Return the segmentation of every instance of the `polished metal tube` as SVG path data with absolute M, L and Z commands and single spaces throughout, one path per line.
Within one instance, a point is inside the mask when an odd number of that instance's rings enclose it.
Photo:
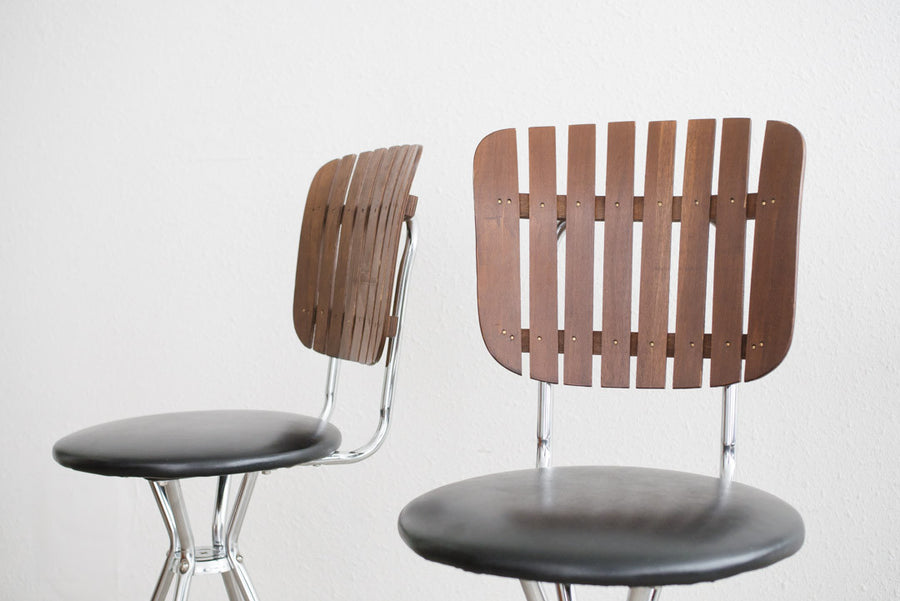
M 196 563 L 193 537 L 186 506 L 181 490 L 180 480 L 163 481 L 161 485 L 165 490 L 174 521 L 176 534 L 180 548 L 176 570 L 176 589 L 174 597 L 174 601 L 185 601 L 188 595 L 193 574 Z
M 226 535 L 226 557 L 233 577 L 226 577 L 225 582 L 229 595 L 233 594 L 231 587 L 236 588 L 245 601 L 257 601 L 258 599 L 247 572 L 243 565 L 243 557 L 239 554 L 238 541 L 252 493 L 259 473 L 253 472 L 244 474 L 235 499 Z
M 551 442 L 553 407 L 553 395 L 552 384 L 540 381 L 538 395 L 537 451 L 536 464 L 537 468 L 546 468 L 551 466 L 552 455 Z
M 336 384 L 338 376 L 340 364 L 340 359 L 333 357 L 329 357 L 326 378 L 325 402 L 319 418 L 324 421 L 328 422 L 333 411 L 335 399 Z
M 520 583 L 527 601 L 547 601 L 546 597 L 539 583 L 534 581 L 520 580 Z
M 166 495 L 165 489 L 159 481 L 149 481 L 156 502 L 164 521 L 169 538 L 170 544 L 161 573 L 151 597 L 151 601 L 165 601 L 177 568 L 178 556 L 180 552 L 180 543 L 177 536 L 176 527 L 170 504 Z
M 627 601 L 659 601 L 661 597 L 661 587 L 655 587 L 651 588 L 645 587 L 634 587 L 629 589 Z
M 227 507 L 229 495 L 230 476 L 218 476 L 217 484 L 215 508 L 212 532 L 212 544 L 215 551 L 223 550 L 225 545 L 226 521 Z
M 723 388 L 721 448 L 720 477 L 723 481 L 730 482 L 733 478 L 736 461 L 735 453 L 736 449 L 736 385 L 732 384 Z
M 556 586 L 558 601 L 574 601 L 574 597 L 571 585 L 567 584 L 556 584 Z
M 400 264 L 398 280 L 395 288 L 393 313 L 397 319 L 397 329 L 395 334 L 388 342 L 382 390 L 379 420 L 375 433 L 367 443 L 357 449 L 347 452 L 337 451 L 328 456 L 311 462 L 308 465 L 346 464 L 359 462 L 375 453 L 383 444 L 390 428 L 394 395 L 396 386 L 397 358 L 400 350 L 401 334 L 410 271 L 414 260 L 418 237 L 418 227 L 414 218 L 406 218 L 407 237 Z

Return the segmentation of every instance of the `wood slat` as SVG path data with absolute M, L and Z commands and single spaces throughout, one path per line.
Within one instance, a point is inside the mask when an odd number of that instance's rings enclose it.
M 367 364 L 374 364 L 381 356 L 387 336 L 386 322 L 390 314 L 401 230 L 409 198 L 409 192 L 414 174 L 421 155 L 422 146 L 406 146 L 406 155 L 390 200 L 390 210 L 386 222 L 387 228 L 381 253 L 371 338 L 366 360 Z
M 360 193 L 371 163 L 373 152 L 362 152 L 358 157 L 341 216 L 340 234 L 335 272 L 327 339 L 324 353 L 336 357 L 340 356 L 341 347 L 347 303 L 349 276 L 351 262 L 354 225 L 359 215 Z
M 400 147 L 396 146 L 388 149 L 376 174 L 372 190 L 372 196 L 365 230 L 362 237 L 362 252 L 359 265 L 357 298 L 354 309 L 355 317 L 351 342 L 350 356 L 359 361 L 364 361 L 366 346 L 368 339 L 366 335 L 369 317 L 368 312 L 370 292 L 374 295 L 374 276 L 372 272 L 371 254 L 375 244 L 376 234 L 381 217 L 384 199 L 391 173 L 395 168 Z
M 627 388 L 630 383 L 630 362 L 629 343 L 631 326 L 633 216 L 634 180 L 635 126 L 633 121 L 608 124 L 607 163 L 604 240 L 602 330 L 605 334 L 602 349 L 601 372 L 601 386 Z
M 340 159 L 327 203 L 321 242 L 317 286 L 313 349 L 324 354 L 326 346 L 338 246 L 338 239 L 344 202 L 356 160 L 356 155 L 348 155 Z
M 328 198 L 339 162 L 336 158 L 322 166 L 315 175 L 309 189 L 301 227 L 295 283 L 293 311 L 293 322 L 298 337 L 305 346 L 312 347 L 313 341 L 313 330 L 319 262 L 319 254 Z
M 748 330 L 748 345 L 744 380 L 749 381 L 763 376 L 771 371 L 783 360 L 791 343 L 795 306 L 799 217 L 805 156 L 804 141 L 799 132 L 789 124 L 769 120 L 767 124 L 761 163 L 752 266 Z
M 556 146 L 555 127 L 536 127 L 529 129 L 529 188 L 530 210 L 529 237 L 530 259 L 529 265 L 530 281 L 529 287 L 530 331 L 534 334 L 530 355 L 530 374 L 532 379 L 554 383 L 558 383 L 558 352 L 557 348 L 558 314 L 556 185 Z
M 474 157 L 473 170 L 477 272 L 477 294 L 480 328 L 487 349 L 498 362 L 515 373 L 521 374 L 521 291 L 520 272 L 518 184 L 516 135 L 513 128 L 491 133 L 480 142 Z
M 664 388 L 666 377 L 666 343 L 668 327 L 673 188 L 676 121 L 650 122 L 648 135 L 642 234 L 636 386 L 640 388 Z
M 715 119 L 689 121 L 687 135 L 682 207 L 678 275 L 673 386 L 677 388 L 700 387 L 702 378 L 702 342 L 704 331 L 708 250 L 710 201 L 715 140 Z
M 596 154 L 596 128 L 594 124 L 569 126 L 568 135 L 568 158 L 565 293 L 565 323 L 564 382 L 571 385 L 590 386 L 592 382 L 592 356 L 591 352 L 593 299 L 594 219 Z
M 362 333 L 354 327 L 358 314 L 362 320 L 362 314 L 357 312 L 363 304 L 360 300 L 364 292 L 361 280 L 363 265 L 368 265 L 365 243 L 368 224 L 377 175 L 382 171 L 387 150 L 383 148 L 374 150 L 359 190 L 350 242 L 350 252 L 347 262 L 348 289 L 346 295 L 344 322 L 341 334 L 339 357 L 346 359 L 358 360 L 358 356 L 352 355 L 351 351 L 354 331 Z
M 711 340 L 710 386 L 722 386 L 739 382 L 741 375 L 741 353 L 740 342 L 743 331 L 744 260 L 745 253 L 747 177 L 749 165 L 750 119 L 724 119 L 720 155 L 716 225 Z
M 371 264 L 369 270 L 370 279 L 366 282 L 367 292 L 364 325 L 360 349 L 360 361 L 368 364 L 373 339 L 381 336 L 383 332 L 374 332 L 377 321 L 375 312 L 379 290 L 379 279 L 382 266 L 383 248 L 388 238 L 389 222 L 391 214 L 391 202 L 410 150 L 409 146 L 402 146 L 396 148 L 396 154 L 391 166 L 382 197 L 373 243 L 371 247 L 369 260 Z

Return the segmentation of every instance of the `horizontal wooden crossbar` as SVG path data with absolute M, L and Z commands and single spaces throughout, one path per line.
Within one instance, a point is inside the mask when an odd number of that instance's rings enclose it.
M 526 219 L 530 217 L 530 198 L 528 193 L 519 193 L 519 217 Z M 747 219 L 755 219 L 758 194 L 754 193 L 747 193 L 746 212 Z M 640 223 L 643 219 L 644 196 L 635 196 L 633 207 L 633 220 Z M 605 221 L 605 196 L 595 196 L 595 221 Z M 681 219 L 683 196 L 674 196 L 672 206 L 672 220 L 680 223 Z M 563 221 L 566 217 L 567 195 L 556 195 L 557 207 L 557 218 Z M 710 200 L 710 221 L 715 223 L 716 211 L 718 195 L 711 195 Z
M 592 331 L 592 355 L 602 355 L 602 331 Z M 702 345 L 703 357 L 707 359 L 711 358 L 712 342 L 712 335 L 708 333 L 703 335 Z M 674 357 L 675 351 L 675 333 L 668 333 L 666 338 L 665 351 L 668 358 Z M 523 352 L 531 352 L 530 329 L 521 329 L 521 347 Z M 630 332 L 630 356 L 636 357 L 638 353 L 638 332 Z M 558 353 L 563 353 L 565 346 L 565 334 L 564 330 L 558 330 L 557 342 L 558 348 Z M 746 359 L 747 335 L 741 335 L 741 358 Z M 647 342 L 655 347 L 657 343 L 653 341 Z M 726 341 L 725 344 L 732 345 L 732 341 Z

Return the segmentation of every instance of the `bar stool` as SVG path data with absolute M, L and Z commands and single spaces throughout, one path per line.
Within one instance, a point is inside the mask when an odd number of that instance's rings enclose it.
M 358 462 L 372 455 L 384 442 L 391 420 L 402 321 L 409 276 L 418 236 L 414 217 L 417 198 L 408 194 L 423 148 L 415 144 L 348 155 L 325 164 L 316 174 L 311 185 L 301 226 L 292 319 L 299 339 L 306 346 L 329 357 L 324 407 L 319 417 L 264 410 L 218 410 L 169 413 L 124 419 L 90 427 L 60 439 L 53 448 L 53 457 L 64 467 L 105 476 L 136 477 L 148 479 L 171 542 L 152 600 L 163 601 L 175 582 L 174 600 L 183 601 L 188 595 L 193 574 L 221 574 L 230 601 L 255 601 L 257 597 L 237 542 L 259 472 L 299 465 L 326 465 Z M 379 424 L 367 444 L 350 451 L 340 451 L 341 433 L 329 420 L 334 403 L 339 363 L 346 360 L 374 366 L 385 355 Z M 181 487 L 183 478 L 214 477 L 218 478 L 210 547 L 195 546 Z M 229 492 L 237 475 L 241 479 L 232 502 Z
M 556 130 L 540 126 L 528 130 L 528 193 L 519 193 L 517 136 L 514 128 L 497 131 L 484 138 L 474 156 L 474 187 L 478 312 L 483 340 L 494 360 L 515 374 L 523 374 L 522 354 L 528 354 L 530 377 L 538 382 L 537 468 L 477 477 L 430 491 L 409 503 L 398 517 L 402 540 L 423 558 L 474 572 L 519 579 L 528 601 L 544 601 L 548 593 L 539 583 L 551 583 L 560 601 L 574 599 L 573 585 L 626 586 L 631 601 L 658 599 L 662 586 L 712 581 L 770 565 L 795 553 L 804 541 L 804 525 L 798 512 L 777 497 L 734 480 L 736 385 L 765 376 L 783 361 L 791 342 L 795 307 L 799 213 L 805 150 L 800 132 L 784 122 L 767 122 L 757 192 L 748 194 L 750 120 L 724 118 L 718 160 L 718 190 L 713 192 L 717 122 L 705 118 L 687 124 L 682 194 L 674 195 L 676 124 L 670 121 L 649 123 L 643 197 L 635 194 L 635 123 L 608 124 L 605 195 L 595 195 L 597 140 L 594 124 L 568 127 L 566 195 L 557 195 Z M 723 389 L 722 457 L 719 478 L 639 467 L 585 466 L 551 467 L 551 406 L 553 385 L 590 386 L 595 383 L 594 356 L 600 356 L 599 385 L 604 388 L 699 388 L 705 383 Z M 520 222 L 528 226 L 528 296 L 523 300 L 520 272 Z M 748 220 L 755 220 L 748 301 L 744 289 Z M 557 244 L 564 234 L 564 282 L 558 282 Z M 712 266 L 708 265 L 710 226 L 716 227 Z M 595 248 L 595 229 L 603 225 L 602 248 Z M 522 301 L 528 300 L 528 325 L 523 328 Z M 640 245 L 639 266 L 633 266 L 635 237 Z M 558 325 L 558 297 L 564 298 L 562 326 Z M 602 268 L 602 282 L 594 282 L 595 260 Z M 706 306 L 711 295 L 711 326 L 707 326 Z M 593 330 L 595 305 L 602 330 Z M 633 267 L 639 267 L 635 290 L 632 294 Z M 677 248 L 673 248 L 673 228 L 680 232 Z M 674 332 L 670 328 L 670 308 L 674 313 Z

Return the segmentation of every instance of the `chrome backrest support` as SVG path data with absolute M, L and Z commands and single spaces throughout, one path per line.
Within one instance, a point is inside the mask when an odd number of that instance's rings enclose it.
M 399 353 L 404 311 L 410 270 L 414 259 L 418 237 L 418 228 L 414 217 L 407 217 L 405 221 L 407 235 L 399 267 L 399 271 L 394 295 L 393 314 L 396 318 L 397 324 L 395 334 L 389 339 L 385 362 L 379 420 L 375 433 L 367 443 L 351 451 L 337 451 L 326 457 L 311 462 L 306 465 L 346 464 L 359 462 L 375 453 L 384 443 L 390 427 L 397 372 L 397 358 Z M 325 402 L 320 418 L 327 421 L 333 411 L 340 360 L 330 357 L 326 381 Z

